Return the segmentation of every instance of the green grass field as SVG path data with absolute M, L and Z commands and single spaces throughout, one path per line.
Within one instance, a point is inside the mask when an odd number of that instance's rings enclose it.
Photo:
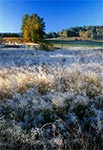
M 50 42 L 49 43 L 54 45 L 55 46 L 59 47 L 72 46 L 86 47 L 99 47 L 103 48 L 103 42 L 96 41 L 86 40 L 69 40 L 65 39 L 67 40 L 63 39 L 59 39 L 51 40 L 52 39 L 46 41 Z

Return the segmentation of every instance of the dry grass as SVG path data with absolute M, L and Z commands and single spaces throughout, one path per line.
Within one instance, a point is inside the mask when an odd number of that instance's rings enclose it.
M 44 64 L 31 66 L 19 67 L 13 66 L 9 67 L 1 67 L 0 72 L 0 150 L 12 150 L 16 149 L 25 150 L 25 149 L 30 150 L 69 150 L 99 150 L 103 149 L 103 106 L 102 108 L 103 100 L 103 68 L 101 64 L 93 63 L 84 64 L 82 63 L 72 63 L 68 65 L 64 65 L 61 60 L 62 64 L 54 65 Z

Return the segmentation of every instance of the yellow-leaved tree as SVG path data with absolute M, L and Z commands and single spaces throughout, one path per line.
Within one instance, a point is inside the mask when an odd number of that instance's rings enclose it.
M 41 19 L 37 14 L 33 14 L 30 16 L 27 14 L 25 14 L 22 19 L 22 31 L 23 37 L 26 41 L 30 42 L 34 42 L 38 43 L 42 41 L 44 37 L 45 31 L 44 33 L 45 28 L 45 24 L 42 17 Z

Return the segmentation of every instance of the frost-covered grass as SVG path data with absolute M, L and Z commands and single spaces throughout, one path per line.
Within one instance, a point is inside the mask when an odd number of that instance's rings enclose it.
M 6 51 L 0 51 L 0 150 L 26 150 L 24 149 L 31 150 L 90 150 L 99 150 L 103 149 L 103 58 L 102 60 L 103 54 L 102 50 L 60 50 L 47 52 L 43 51 L 23 51 L 12 50 Z

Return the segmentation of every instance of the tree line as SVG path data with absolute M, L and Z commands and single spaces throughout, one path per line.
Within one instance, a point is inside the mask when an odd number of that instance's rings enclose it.
M 64 37 L 82 37 L 94 39 L 103 39 L 103 26 L 85 26 L 81 27 L 72 27 L 67 29 L 63 29 L 62 31 L 55 33 L 57 32 L 51 32 L 46 35 L 47 38 L 51 38 Z
M 0 33 L 0 37 L 21 37 L 21 33 Z

